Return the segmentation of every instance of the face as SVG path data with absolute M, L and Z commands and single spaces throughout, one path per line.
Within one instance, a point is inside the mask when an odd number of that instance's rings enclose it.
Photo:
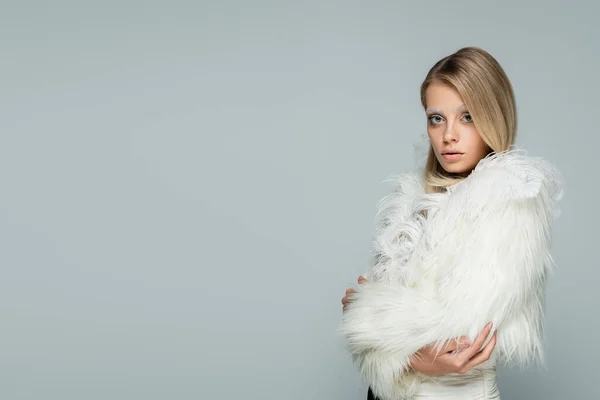
M 459 93 L 453 88 L 448 85 L 433 83 L 426 90 L 426 108 L 428 136 L 437 159 L 445 171 L 466 177 L 477 164 L 490 150 L 481 137 L 474 124 L 468 109 Z

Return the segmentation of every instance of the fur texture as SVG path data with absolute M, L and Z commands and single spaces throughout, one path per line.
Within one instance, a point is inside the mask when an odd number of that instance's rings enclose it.
M 552 222 L 558 214 L 557 203 L 562 196 L 562 180 L 556 168 L 546 161 L 528 156 L 524 151 L 513 148 L 505 152 L 492 154 L 481 160 L 469 176 L 443 193 L 424 194 L 421 174 L 412 173 L 395 176 L 396 190 L 380 202 L 373 244 L 375 257 L 366 274 L 369 282 L 360 285 L 343 315 L 339 331 L 345 340 L 353 361 L 361 375 L 382 400 L 408 400 L 416 391 L 422 377 L 408 368 L 410 357 L 423 346 L 434 343 L 441 346 L 444 341 L 466 335 L 473 340 L 489 320 L 493 322 L 493 331 L 497 330 L 497 342 L 493 356 L 511 364 L 543 363 L 543 319 L 546 280 L 553 263 L 549 252 Z

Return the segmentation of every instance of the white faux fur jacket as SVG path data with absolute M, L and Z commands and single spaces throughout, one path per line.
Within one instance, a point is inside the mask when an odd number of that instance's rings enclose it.
M 549 252 L 552 224 L 558 213 L 557 202 L 562 196 L 562 179 L 555 167 L 545 160 L 528 156 L 524 151 L 514 148 L 508 151 L 491 154 L 481 160 L 469 176 L 443 193 L 424 194 L 421 174 L 409 173 L 395 177 L 396 189 L 381 201 L 377 215 L 378 221 L 374 238 L 374 258 L 366 274 L 368 282 L 360 285 L 343 315 L 340 329 L 357 369 L 376 395 L 383 400 L 409 399 L 417 388 L 423 376 L 407 367 L 410 357 L 423 346 L 467 335 L 473 340 L 490 320 L 493 324 L 493 331 L 498 331 L 494 357 L 510 364 L 543 363 L 543 330 L 546 277 L 554 264 Z

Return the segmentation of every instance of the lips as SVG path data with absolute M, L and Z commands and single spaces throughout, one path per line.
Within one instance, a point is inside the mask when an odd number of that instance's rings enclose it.
M 461 160 L 462 158 L 463 153 L 457 152 L 448 151 L 443 153 L 442 152 L 442 157 L 448 162 L 456 162 Z
M 444 155 L 459 154 L 464 154 L 464 153 L 456 151 L 448 151 L 441 153 Z

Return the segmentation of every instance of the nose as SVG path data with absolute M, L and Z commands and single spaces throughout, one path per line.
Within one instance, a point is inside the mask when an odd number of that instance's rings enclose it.
M 456 142 L 458 141 L 458 134 L 454 128 L 454 124 L 449 122 L 443 136 L 443 139 L 445 143 Z

